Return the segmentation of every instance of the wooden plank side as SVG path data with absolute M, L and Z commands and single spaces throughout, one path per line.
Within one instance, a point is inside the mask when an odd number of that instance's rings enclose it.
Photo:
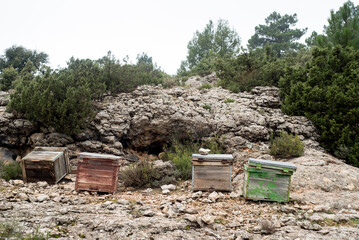
M 27 182 L 27 177 L 25 164 L 24 160 L 21 160 L 21 165 L 23 180 L 25 182 Z
M 97 165 L 92 165 L 80 163 L 78 165 L 78 169 L 79 167 L 81 171 L 86 171 L 94 169 L 95 170 L 100 170 L 112 172 L 116 170 L 117 169 L 119 168 L 116 166 Z
M 79 162 L 84 163 L 84 164 L 95 165 L 112 166 L 119 166 L 120 164 L 120 162 L 118 161 L 107 160 L 101 159 L 89 159 L 83 158 L 85 159 L 79 159 L 78 163 Z
M 205 166 L 228 166 L 232 164 L 224 162 L 216 161 L 211 162 L 199 161 L 192 161 L 192 165 Z
M 75 189 L 78 190 L 96 191 L 113 193 L 117 189 L 118 173 L 118 169 L 119 169 L 118 165 L 111 164 L 115 161 L 105 161 L 99 160 L 101 161 L 90 159 L 79 159 L 82 160 L 78 163 L 77 172 L 77 176 L 75 185 Z M 103 162 L 108 164 L 103 165 Z
M 231 181 L 230 170 L 228 166 L 225 167 L 221 166 L 194 166 L 193 187 L 194 190 L 220 190 L 231 191 Z

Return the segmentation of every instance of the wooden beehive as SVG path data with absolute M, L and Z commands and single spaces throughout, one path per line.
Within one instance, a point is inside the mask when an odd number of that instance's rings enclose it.
M 118 182 L 118 173 L 121 157 L 116 156 L 112 155 L 103 154 L 89 153 L 84 152 L 78 154 L 77 176 L 76 181 L 75 187 L 76 191 L 80 190 L 93 191 L 113 193 L 116 191 Z
M 258 200 L 270 201 L 283 202 L 288 202 L 289 200 L 290 191 L 291 177 L 296 169 L 296 165 L 292 163 L 275 161 L 256 159 L 249 158 L 248 165 L 244 165 L 244 178 L 243 195 L 245 199 Z
M 219 191 L 232 191 L 232 186 L 231 177 L 233 160 L 233 156 L 230 154 L 208 154 L 210 155 L 192 154 L 192 190 Z
M 23 158 L 22 159 L 21 163 L 23 178 L 24 182 L 30 182 L 45 181 L 51 184 L 57 183 L 70 172 L 70 167 L 67 148 L 59 147 L 35 147 L 35 149 L 30 153 Z

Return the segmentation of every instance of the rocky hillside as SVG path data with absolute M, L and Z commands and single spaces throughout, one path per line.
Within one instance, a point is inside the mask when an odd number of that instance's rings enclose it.
M 99 111 L 95 119 L 87 130 L 73 138 L 56 132 L 51 128 L 30 122 L 5 112 L 6 96 L 0 98 L 1 107 L 0 116 L 0 138 L 3 149 L 3 158 L 16 157 L 9 148 L 18 154 L 24 154 L 36 145 L 51 146 L 67 146 L 75 153 L 79 151 L 105 152 L 129 157 L 129 149 L 157 154 L 173 135 L 186 138 L 188 134 L 198 137 L 208 137 L 212 134 L 224 139 L 228 154 L 232 153 L 235 158 L 232 178 L 234 189 L 233 193 L 207 192 L 192 192 L 190 181 L 181 182 L 174 186 L 162 186 L 165 191 L 157 189 L 132 190 L 121 187 L 117 193 L 110 195 L 74 191 L 75 175 L 68 175 L 65 180 L 56 185 L 49 185 L 45 182 L 31 183 L 27 184 L 19 180 L 7 182 L 0 179 L 0 222 L 14 220 L 24 232 L 33 232 L 37 227 L 40 232 L 50 233 L 51 239 L 244 239 L 359 239 L 359 170 L 346 164 L 326 153 L 317 144 L 318 136 L 311 122 L 303 117 L 292 117 L 284 115 L 279 108 L 280 103 L 277 88 L 263 87 L 256 88 L 250 93 L 235 94 L 219 88 L 206 89 L 184 88 L 164 89 L 160 87 L 143 86 L 131 93 L 107 98 L 96 104 Z M 278 134 L 282 129 L 298 134 L 306 144 L 304 156 L 288 160 L 297 165 L 298 169 L 292 177 L 291 202 L 284 204 L 246 201 L 241 197 L 243 182 L 243 164 L 249 157 L 272 159 L 268 152 L 268 140 L 272 131 Z M 161 166 L 162 162 L 157 160 L 157 165 Z
M 308 144 L 316 144 L 318 136 L 312 123 L 303 117 L 293 117 L 285 115 L 281 112 L 278 89 L 273 87 L 256 87 L 251 94 L 243 93 L 235 94 L 220 88 L 216 88 L 199 90 L 194 88 L 179 88 L 165 89 L 158 87 L 143 86 L 131 93 L 121 94 L 116 97 L 107 96 L 102 102 L 96 103 L 98 113 L 88 129 L 73 138 L 56 132 L 53 128 L 43 126 L 15 116 L 10 113 L 5 112 L 5 106 L 0 107 L 0 139 L 2 146 L 16 150 L 23 149 L 22 154 L 35 146 L 65 146 L 74 151 L 104 152 L 117 155 L 123 155 L 123 146 L 133 149 L 158 153 L 163 145 L 168 142 L 173 136 L 185 138 L 190 135 L 194 138 L 201 138 L 215 135 L 225 140 L 228 153 L 244 147 L 250 148 L 254 143 L 265 142 L 269 140 L 271 131 L 278 134 L 282 129 L 297 134 Z M 2 105 L 7 105 L 4 95 L 1 100 Z

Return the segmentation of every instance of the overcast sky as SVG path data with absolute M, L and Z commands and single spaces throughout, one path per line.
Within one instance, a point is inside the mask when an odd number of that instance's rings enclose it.
M 166 72 L 170 74 L 175 74 L 182 60 L 186 59 L 187 45 L 196 30 L 202 31 L 211 18 L 215 22 L 220 18 L 228 20 L 230 25 L 237 31 L 242 41 L 242 46 L 246 46 L 248 40 L 254 33 L 255 25 L 264 24 L 264 19 L 275 10 L 282 15 L 297 13 L 298 22 L 296 27 L 301 28 L 308 27 L 308 33 L 300 40 L 303 41 L 314 30 L 321 34 L 332 9 L 337 10 L 346 0 L 270 0 L 251 0 L 247 1 L 233 0 L 223 0 L 219 1 L 207 0 L 108 0 L 0 0 L 0 55 L 3 55 L 5 49 L 15 45 L 21 45 L 29 49 L 46 52 L 50 59 L 50 65 L 54 68 L 65 66 L 70 57 L 97 59 L 106 55 L 109 50 L 120 60 L 129 54 L 130 59 L 135 63 L 137 54 L 145 52 Z M 359 0 L 354 0 L 355 5 L 359 5 Z

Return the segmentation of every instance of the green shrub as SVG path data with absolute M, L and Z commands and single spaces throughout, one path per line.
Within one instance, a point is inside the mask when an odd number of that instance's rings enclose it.
M 8 181 L 12 179 L 21 179 L 22 177 L 22 170 L 19 162 L 12 162 L 11 163 L 5 164 L 3 162 L 2 166 L 0 163 L 0 177 Z
M 89 70 L 85 70 L 94 66 L 88 62 L 80 63 L 76 61 L 66 70 L 62 70 L 58 72 L 54 72 L 49 69 L 45 72 L 41 74 L 35 74 L 31 63 L 27 64 L 15 82 L 15 93 L 11 94 L 11 98 L 8 107 L 9 111 L 25 114 L 27 118 L 33 121 L 38 121 L 48 126 L 53 126 L 59 132 L 71 135 L 79 132 L 86 127 L 94 115 L 91 99 L 101 95 L 101 91 L 98 86 L 95 81 L 97 70 L 94 68 L 92 76 Z M 71 70 L 75 65 L 84 65 L 76 70 Z M 80 79 L 81 72 L 87 72 L 87 74 Z M 90 75 L 92 77 L 84 77 Z
M 347 163 L 359 167 L 359 127 L 358 123 L 359 115 L 359 51 L 349 47 L 345 48 L 337 46 L 331 49 L 325 49 L 313 48 L 311 61 L 303 67 L 295 68 L 288 68 L 285 75 L 280 79 L 280 87 L 282 100 L 282 109 L 286 114 L 295 115 L 301 115 L 305 116 L 311 120 L 320 132 L 320 143 L 325 149 L 339 157 L 345 159 Z
M 205 89 L 210 89 L 214 87 L 210 84 L 208 83 L 204 83 L 206 84 L 202 84 L 200 88 L 199 87 L 200 90 Z
M 170 146 L 165 146 L 164 151 L 165 153 L 163 159 L 172 161 L 175 165 L 180 174 L 180 178 L 184 180 L 190 179 L 192 175 L 192 165 L 191 167 L 192 155 L 194 153 L 198 153 L 198 151 L 202 146 L 211 150 L 211 154 L 218 154 L 224 152 L 224 147 L 222 146 L 218 137 L 212 137 L 210 141 L 204 142 L 189 140 L 180 141 L 177 139 L 173 139 Z
M 298 157 L 303 155 L 304 151 L 304 145 L 297 135 L 294 136 L 284 131 L 281 131 L 280 136 L 275 138 L 271 140 L 270 154 L 276 157 L 285 158 Z
M 204 107 L 203 108 L 207 110 L 211 110 L 211 105 L 207 104 L 206 104 L 202 106 Z
M 232 103 L 236 101 L 234 99 L 226 98 L 224 102 L 225 103 Z
M 148 160 L 142 160 L 126 168 L 121 171 L 119 177 L 120 179 L 126 187 L 137 187 L 141 188 L 148 187 L 159 187 L 165 184 L 174 183 L 179 174 L 175 171 L 170 170 L 166 171 L 162 170 L 161 171 L 153 166 L 153 163 Z
M 125 58 L 123 64 L 113 56 L 111 52 L 108 52 L 107 56 L 102 58 L 97 61 L 101 67 L 101 78 L 104 82 L 107 88 L 111 93 L 116 94 L 122 92 L 130 92 L 134 90 L 137 86 L 146 85 L 154 85 L 163 84 L 164 78 L 170 78 L 165 73 L 152 62 L 152 57 L 147 56 L 147 54 L 143 53 L 141 55 L 137 55 L 137 64 L 130 64 Z M 172 86 L 173 82 L 167 80 L 165 87 Z

